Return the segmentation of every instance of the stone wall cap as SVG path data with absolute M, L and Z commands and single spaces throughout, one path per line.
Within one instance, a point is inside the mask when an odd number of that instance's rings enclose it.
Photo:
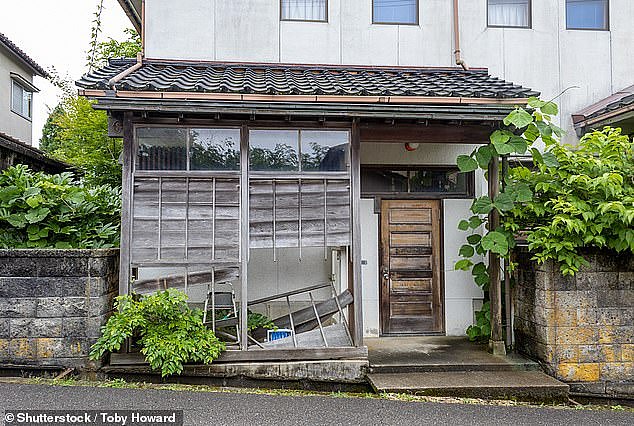
M 119 248 L 109 248 L 107 249 L 0 249 L 0 258 L 14 258 L 18 257 L 27 258 L 73 257 L 74 258 L 83 257 L 87 258 L 115 256 L 119 254 Z

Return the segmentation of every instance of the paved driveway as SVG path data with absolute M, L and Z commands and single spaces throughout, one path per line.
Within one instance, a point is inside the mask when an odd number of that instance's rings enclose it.
M 436 424 L 469 426 L 478 424 L 489 425 L 634 425 L 634 412 L 571 410 L 538 408 L 389 401 L 376 399 L 305 396 L 298 397 L 249 394 L 196 392 L 78 387 L 57 387 L 42 385 L 0 384 L 0 409 L 53 409 L 86 410 L 92 409 L 115 410 L 182 409 L 186 425 L 410 425 Z

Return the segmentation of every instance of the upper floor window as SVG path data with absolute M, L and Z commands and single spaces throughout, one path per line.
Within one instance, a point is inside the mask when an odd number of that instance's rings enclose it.
M 327 20 L 327 0 L 281 0 L 281 20 L 311 21 L 326 22 Z
M 566 0 L 566 17 L 567 29 L 578 29 L 605 30 L 609 30 L 609 4 L 608 0 Z
M 373 0 L 373 23 L 384 24 L 418 24 L 418 0 Z
M 32 103 L 33 95 L 32 91 L 24 87 L 20 84 L 14 80 L 12 80 L 11 110 L 21 116 L 30 120 L 32 117 Z
M 531 25 L 531 0 L 488 0 L 488 26 L 493 27 L 508 27 L 529 28 Z

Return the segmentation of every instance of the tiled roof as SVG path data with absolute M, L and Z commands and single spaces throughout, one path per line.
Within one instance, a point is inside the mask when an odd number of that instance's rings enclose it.
M 7 49 L 13 53 L 29 66 L 39 75 L 43 77 L 48 77 L 49 75 L 46 71 L 31 58 L 22 50 L 2 33 L 0 33 L 0 44 L 4 45 Z
M 631 106 L 634 106 L 634 85 L 632 85 L 586 108 L 573 115 L 573 121 L 576 123 L 580 123 L 609 113 L 615 111 Z
M 228 93 L 271 95 L 329 95 L 352 96 L 402 96 L 492 98 L 508 99 L 521 98 L 538 95 L 536 91 L 490 76 L 485 69 L 464 70 L 460 68 L 372 67 L 368 66 L 322 65 L 300 65 L 208 62 L 204 63 L 171 62 L 144 60 L 142 66 L 116 83 L 115 89 L 125 91 Z M 83 76 L 76 84 L 83 89 L 111 90 L 108 81 L 134 64 L 132 60 L 111 60 L 108 66 Z

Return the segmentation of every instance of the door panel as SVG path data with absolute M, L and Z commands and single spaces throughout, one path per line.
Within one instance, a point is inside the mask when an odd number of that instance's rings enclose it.
M 415 334 L 438 333 L 443 331 L 443 307 L 442 302 L 440 250 L 440 200 L 383 200 L 381 211 L 381 292 L 381 324 L 382 334 Z

